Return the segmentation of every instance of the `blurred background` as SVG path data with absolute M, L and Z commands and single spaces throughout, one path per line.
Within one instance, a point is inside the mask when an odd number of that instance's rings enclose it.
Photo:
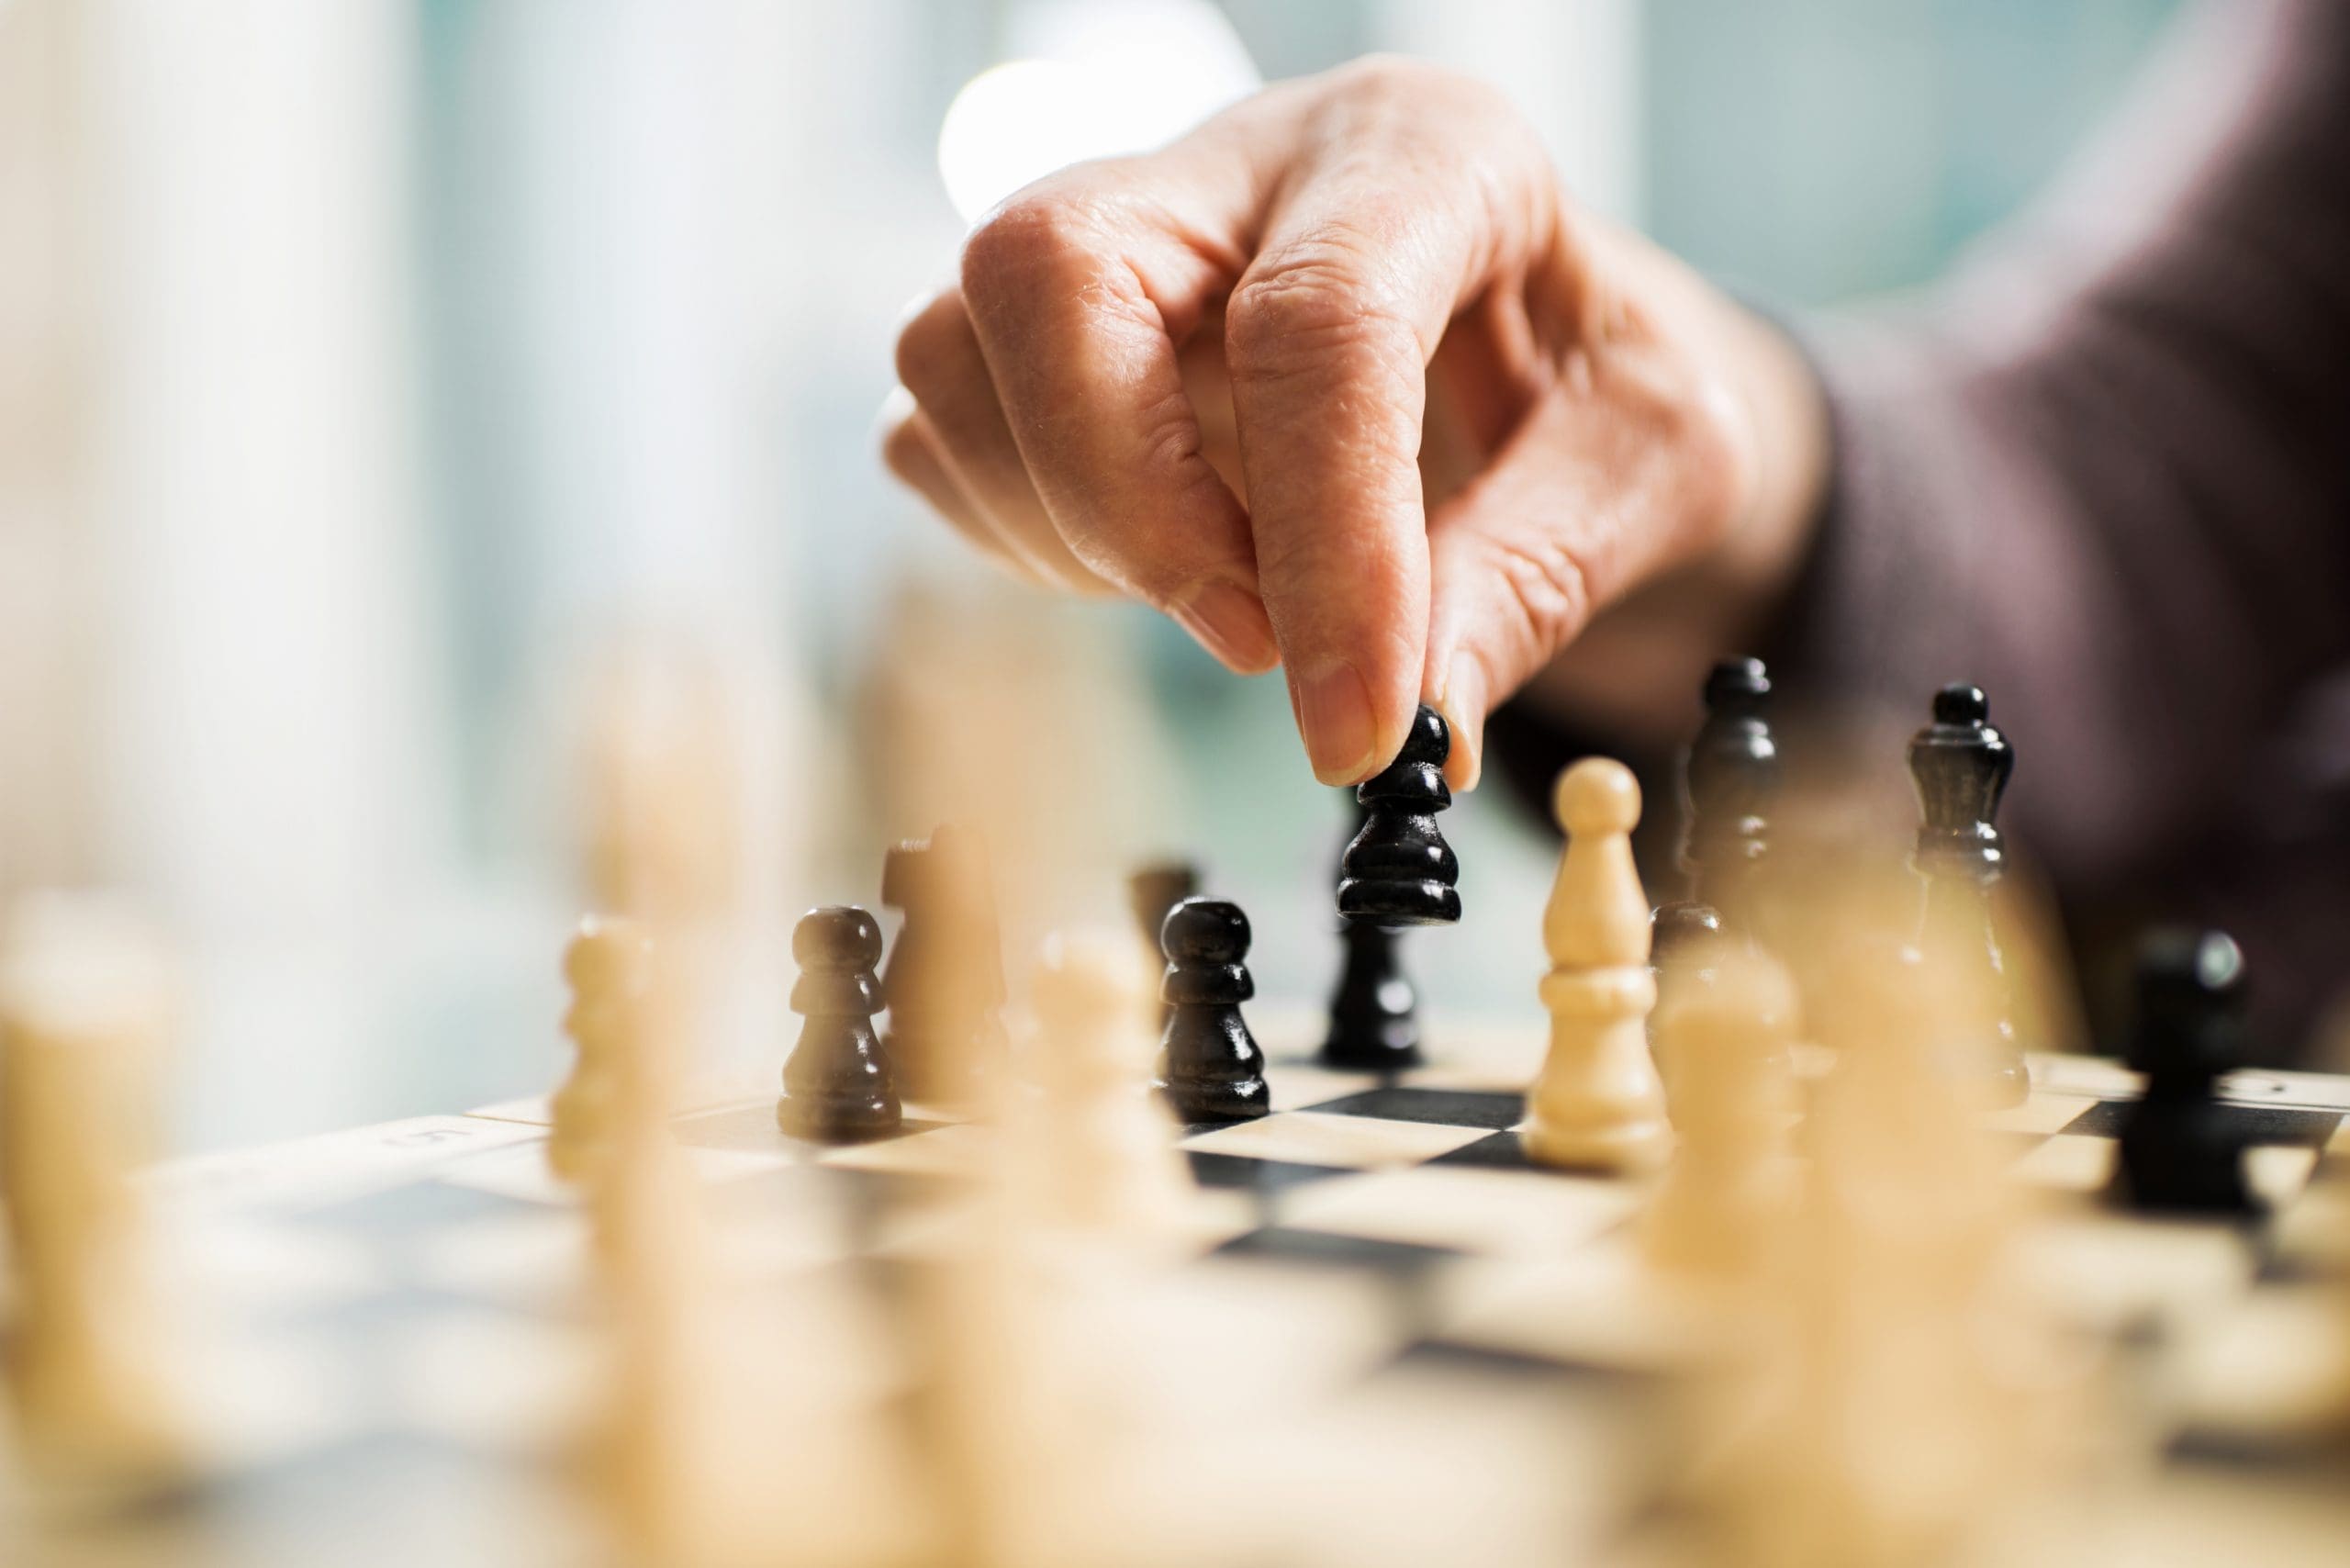
M 1189 853 L 1255 918 L 1259 986 L 1271 1000 L 1314 1001 L 1336 973 L 1328 891 L 1344 812 L 1307 772 L 1278 678 L 1232 678 L 1158 619 L 1128 607 L 1051 605 L 990 584 L 882 473 L 872 448 L 898 316 L 949 269 L 968 213 L 1068 157 L 1147 145 L 1266 79 L 1390 50 L 1443 60 L 1503 87 L 1540 129 L 1572 187 L 1770 307 L 1819 308 L 1929 282 L 1970 238 L 2021 203 L 2120 93 L 2173 6 L 2169 0 L 0 0 L 0 891 L 98 884 L 134 894 L 173 932 L 184 971 L 173 1143 L 196 1149 L 462 1107 L 543 1088 L 562 1068 L 557 950 L 585 894 L 593 734 L 621 668 L 654 667 L 719 738 L 745 905 L 772 933 L 808 902 L 875 900 L 879 846 L 934 826 L 938 780 L 891 777 L 867 720 L 929 678 L 909 647 L 952 648 L 957 625 L 1009 626 L 1047 683 L 1079 670 L 1065 710 L 1018 743 L 1089 814 L 1103 916 L 1132 858 Z M 1550 841 L 1491 790 L 1445 819 L 1464 864 L 1465 926 L 1412 939 L 1429 1018 L 1530 1012 Z M 737 1030 L 753 1058 L 780 1058 L 788 964 L 774 947 L 748 974 Z

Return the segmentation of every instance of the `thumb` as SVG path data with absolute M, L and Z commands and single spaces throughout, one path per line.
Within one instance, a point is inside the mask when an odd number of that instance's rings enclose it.
M 1736 512 L 1750 443 L 1725 387 L 1691 369 L 1688 360 L 1658 342 L 1617 343 L 1575 353 L 1486 470 L 1429 518 L 1430 623 L 1426 694 L 1451 728 L 1453 746 L 1447 770 L 1458 789 L 1472 788 L 1481 774 L 1485 717 L 1575 640 L 1594 616 L 1635 587 L 1702 552 L 1723 535 Z

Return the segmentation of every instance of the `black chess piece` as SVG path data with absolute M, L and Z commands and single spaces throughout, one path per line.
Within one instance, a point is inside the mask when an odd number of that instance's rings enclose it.
M 1189 1124 L 1238 1122 L 1266 1114 L 1270 1105 L 1263 1055 L 1248 1030 L 1238 1005 L 1254 995 L 1253 980 L 1244 964 L 1251 938 L 1248 922 L 1237 904 L 1197 897 L 1182 900 L 1169 913 L 1160 935 L 1167 963 L 1160 992 L 1169 1006 L 1159 1088 L 1180 1121 Z
M 793 955 L 800 971 L 789 997 L 790 1008 L 807 1020 L 783 1071 L 785 1096 L 778 1104 L 778 1125 L 790 1136 L 829 1143 L 856 1142 L 897 1132 L 903 1118 L 891 1064 L 870 1022 L 883 1005 L 882 988 L 873 970 L 883 951 L 878 926 L 868 913 L 854 906 L 825 906 L 805 913 L 793 931 Z
M 953 1100 L 967 1097 L 980 1078 L 1000 1067 L 1008 1048 L 1002 1012 L 1005 998 L 1000 936 L 985 842 L 974 829 L 949 823 L 937 828 L 930 839 L 896 845 L 885 857 L 880 890 L 883 904 L 902 911 L 904 920 L 882 978 L 889 1016 L 885 1044 L 902 1085 L 917 1099 Z
M 1357 788 L 1358 800 L 1366 810 L 1366 821 L 1344 854 L 1336 901 L 1342 918 L 1392 926 L 1457 923 L 1460 917 L 1457 859 L 1437 826 L 1435 816 L 1452 803 L 1441 769 L 1449 754 L 1449 728 L 1434 709 L 1421 704 L 1395 761 Z
M 1400 1071 L 1422 1063 L 1415 988 L 1401 968 L 1397 949 L 1401 933 L 1395 928 L 1370 922 L 1349 921 L 1340 927 L 1345 958 L 1338 984 L 1330 1002 L 1328 1028 L 1318 1057 L 1323 1065 L 1352 1070 Z
M 1741 657 L 1715 665 L 1702 689 L 1707 715 L 1684 759 L 1679 787 L 1684 825 L 1679 861 L 1688 879 L 1688 901 L 1719 911 L 1729 924 L 1751 936 L 1756 920 L 1751 896 L 1769 854 L 1772 813 L 1781 788 L 1780 758 L 1765 710 L 1772 689 L 1763 662 Z
M 2128 1064 L 2147 1077 L 2145 1096 L 2124 1109 L 2115 1192 L 2136 1209 L 2241 1215 L 2258 1208 L 2244 1177 L 2244 1141 L 2229 1128 L 2226 1110 L 2216 1098 L 2217 1080 L 2244 1059 L 2244 958 L 2235 943 L 2221 933 L 2173 930 L 2155 933 L 2141 946 L 2135 975 L 2136 1013 L 2124 1051 Z
M 1338 924 L 1343 955 L 1340 975 L 1329 1005 L 1327 1028 L 1318 1058 L 1324 1065 L 1350 1070 L 1399 1071 L 1422 1062 L 1415 989 L 1400 965 L 1400 929 L 1369 920 L 1344 920 Z M 1369 813 L 1351 790 L 1344 792 L 1349 807 L 1348 845 L 1368 820 Z
M 1912 864 L 1925 884 L 1920 943 L 1973 970 L 1962 977 L 1989 1012 L 1982 1023 L 1993 1081 L 1988 1087 L 1993 1103 L 2020 1104 L 2029 1094 L 2029 1077 L 2011 1015 L 2012 997 L 1993 922 L 1991 892 L 2004 872 L 2006 846 L 1994 819 L 2014 767 L 2014 755 L 2004 735 L 1987 722 L 1987 700 L 1980 689 L 1962 682 L 1942 687 L 1932 700 L 1933 722 L 1912 737 L 1908 761 L 1922 815 Z
M 1129 905 L 1137 926 L 1152 952 L 1159 952 L 1161 932 L 1168 913 L 1177 902 L 1198 894 L 1201 879 L 1198 867 L 1191 861 L 1169 860 L 1149 863 L 1134 871 L 1127 879 Z M 1161 1027 L 1165 1023 L 1166 1008 L 1162 1002 Z
M 1707 969 L 1727 938 L 1721 915 L 1708 905 L 1688 901 L 1681 901 L 1657 907 L 1651 915 L 1651 970 L 1661 978 L 1667 969 L 1686 961 Z

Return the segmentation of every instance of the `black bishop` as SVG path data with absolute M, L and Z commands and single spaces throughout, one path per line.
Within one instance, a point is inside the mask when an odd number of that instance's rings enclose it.
M 1919 941 L 1963 966 L 1962 978 L 1988 1012 L 1981 1023 L 1994 1081 L 1989 1087 L 1994 1104 L 2020 1104 L 2029 1093 L 2029 1077 L 2011 1015 L 2012 999 L 1993 922 L 1991 894 L 2005 868 L 2005 841 L 1994 819 L 2014 767 L 2014 754 L 2004 735 L 1988 722 L 1986 697 L 1975 685 L 1956 683 L 1943 687 L 1932 700 L 1932 722 L 1917 734 L 1908 746 L 1908 765 L 1922 815 L 1912 864 L 1925 884 Z

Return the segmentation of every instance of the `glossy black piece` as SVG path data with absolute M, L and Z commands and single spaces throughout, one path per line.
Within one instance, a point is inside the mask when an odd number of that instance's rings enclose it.
M 2004 735 L 1988 722 L 1987 699 L 1977 686 L 1956 683 L 1943 687 L 1932 700 L 1932 722 L 1917 734 L 1908 746 L 1908 765 L 1922 815 L 1912 863 L 1926 886 L 1921 931 L 1938 949 L 1976 968 L 1970 979 L 1978 994 L 1993 999 L 1992 1037 L 1986 1045 L 1992 1066 L 1994 1103 L 2020 1104 L 2029 1093 L 2029 1078 L 2011 1014 L 2012 1000 L 1992 918 L 1991 891 L 2004 871 L 2005 847 L 1995 816 L 2013 770 L 2015 756 Z
M 1338 984 L 1330 1002 L 1328 1028 L 1318 1057 L 1323 1065 L 1352 1070 L 1398 1071 L 1422 1063 L 1415 988 L 1400 967 L 1397 929 L 1366 921 L 1351 921 L 1341 925 L 1344 962 Z
M 2148 1211 L 2245 1215 L 2258 1208 L 2244 1176 L 2244 1144 L 2216 1094 L 2218 1078 L 2244 1060 L 2244 959 L 2235 943 L 2221 933 L 2170 930 L 2153 934 L 2141 947 L 2135 977 L 2136 1015 L 2124 1051 L 2128 1064 L 2147 1076 L 2146 1094 L 2122 1112 L 2116 1189 L 2134 1207 Z
M 1175 904 L 1200 892 L 1201 874 L 1195 862 L 1170 860 L 1149 863 L 1135 871 L 1127 879 L 1129 906 L 1139 930 L 1153 951 L 1158 950 L 1160 935 L 1167 915 Z M 1161 1025 L 1165 1023 L 1166 1010 L 1162 1003 Z
M 776 1108 L 778 1126 L 793 1137 L 830 1143 L 856 1142 L 897 1132 L 903 1117 L 890 1061 L 870 1023 L 883 1004 L 882 988 L 873 970 L 883 952 L 879 929 L 870 913 L 852 906 L 825 906 L 807 913 L 795 927 L 791 948 L 800 970 L 789 1004 L 807 1021 L 782 1073 L 786 1094 Z
M 1422 1063 L 1415 990 L 1401 966 L 1399 930 L 1370 921 L 1342 921 L 1338 928 L 1343 956 L 1340 976 L 1329 1004 L 1327 1028 L 1318 1058 L 1324 1065 L 1351 1070 L 1394 1071 Z M 1370 816 L 1352 790 L 1343 792 L 1349 815 L 1346 844 L 1350 845 Z
M 1181 1123 L 1190 1124 L 1240 1122 L 1266 1114 L 1270 1105 L 1263 1055 L 1246 1025 L 1239 1005 L 1254 995 L 1253 980 L 1244 964 L 1252 938 L 1248 920 L 1237 905 L 1223 901 L 1190 897 L 1170 910 L 1161 930 L 1161 946 L 1167 960 L 1160 994 L 1169 1010 L 1158 1088 Z
M 1740 928 L 1751 924 L 1751 894 L 1770 852 L 1771 817 L 1782 783 L 1780 758 L 1766 712 L 1772 687 L 1762 660 L 1743 657 L 1716 664 L 1702 690 L 1707 714 L 1684 760 L 1680 789 L 1684 830 L 1679 857 L 1688 879 L 1689 901 L 1721 911 Z
M 1450 751 L 1447 723 L 1430 706 L 1420 705 L 1396 760 L 1358 787 L 1357 796 L 1366 813 L 1365 823 L 1344 854 L 1336 902 L 1342 918 L 1392 926 L 1455 923 L 1460 918 L 1457 860 L 1437 826 L 1436 814 L 1449 808 L 1452 800 L 1441 771 Z
M 1691 901 L 1678 901 L 1656 907 L 1651 917 L 1651 969 L 1660 970 L 1680 955 L 1696 946 L 1721 939 L 1726 930 L 1722 915 L 1712 906 Z
M 984 841 L 976 830 L 950 823 L 936 829 L 929 840 L 902 843 L 886 853 L 881 882 L 881 902 L 904 915 L 882 980 L 889 1014 L 885 1042 L 902 1087 L 917 1099 L 955 1099 L 968 1093 L 978 1078 L 999 1069 L 1008 1050 L 1002 1015 L 1005 988 L 991 875 Z

